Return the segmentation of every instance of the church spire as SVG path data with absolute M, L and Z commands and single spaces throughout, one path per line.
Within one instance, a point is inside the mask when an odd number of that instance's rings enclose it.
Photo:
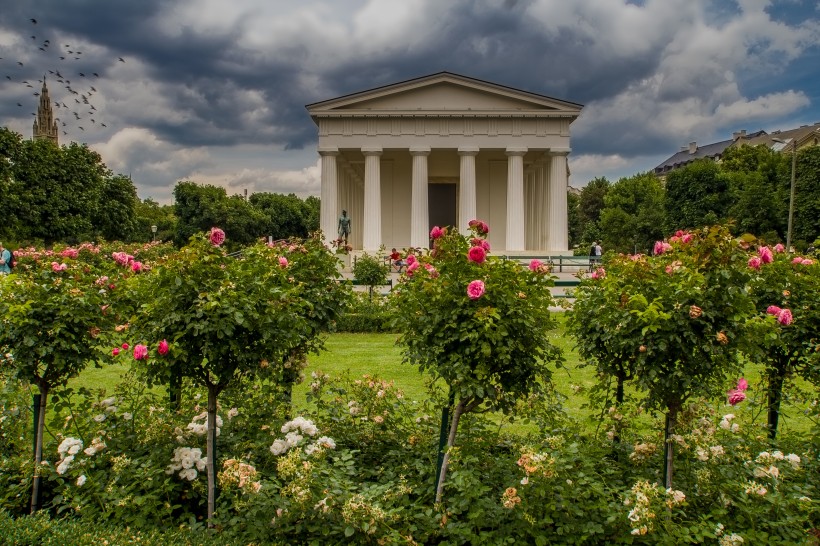
M 47 87 L 45 74 L 44 75 L 38 110 L 36 118 L 33 124 L 33 136 L 34 140 L 45 139 L 51 140 L 56 145 L 58 145 L 58 129 L 56 121 L 54 120 L 52 108 Z

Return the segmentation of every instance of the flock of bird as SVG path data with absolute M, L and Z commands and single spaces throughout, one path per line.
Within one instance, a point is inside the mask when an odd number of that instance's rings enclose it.
M 49 39 L 37 39 L 38 21 L 34 17 L 29 20 L 32 30 L 30 46 L 32 53 L 26 61 L 14 61 L 0 57 L 0 67 L 6 81 L 22 85 L 32 90 L 31 94 L 35 99 L 30 103 L 16 102 L 19 108 L 32 107 L 36 110 L 30 114 L 36 117 L 42 86 L 46 83 L 53 108 L 54 118 L 63 135 L 68 135 L 68 131 L 74 128 L 80 131 L 91 130 L 95 127 L 103 128 L 108 126 L 100 119 L 100 112 L 92 100 L 98 92 L 94 84 L 99 85 L 96 81 L 101 76 L 98 72 L 84 68 L 88 66 L 79 48 L 70 44 L 56 45 Z M 118 62 L 126 63 L 122 57 L 118 57 Z

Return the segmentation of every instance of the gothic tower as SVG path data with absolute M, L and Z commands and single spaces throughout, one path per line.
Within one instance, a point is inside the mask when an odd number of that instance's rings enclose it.
M 51 140 L 56 145 L 58 145 L 58 129 L 57 124 L 54 118 L 45 78 L 44 75 L 42 89 L 40 95 L 39 105 L 36 118 L 33 124 L 33 136 L 34 140 L 45 139 Z

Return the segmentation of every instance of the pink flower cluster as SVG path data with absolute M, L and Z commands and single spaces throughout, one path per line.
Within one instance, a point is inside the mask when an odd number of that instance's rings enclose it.
M 727 392 L 728 398 L 728 403 L 733 406 L 745 400 L 746 396 L 745 392 L 748 388 L 748 383 L 745 378 L 741 378 L 738 382 L 736 388 L 731 390 Z
M 212 245 L 216 246 L 220 246 L 224 242 L 225 238 L 225 232 L 219 228 L 213 226 L 210 232 L 209 239 Z
M 773 259 L 773 254 L 771 249 L 767 246 L 761 246 L 758 250 L 758 254 L 762 263 L 767 264 L 772 263 Z
M 282 256 L 281 255 L 278 259 L 278 260 L 280 267 L 284 268 L 288 268 L 289 263 L 286 257 Z
M 64 257 L 75 259 L 79 256 L 79 250 L 74 248 L 68 248 L 64 249 L 60 254 L 63 258 Z
M 788 309 L 781 309 L 779 306 L 772 305 L 767 308 L 767 314 L 775 316 L 777 321 L 782 325 L 786 326 L 790 325 L 793 321 L 793 317 L 792 312 Z
M 781 253 L 785 252 L 785 247 L 783 244 L 779 243 L 774 246 L 774 251 L 777 253 Z
M 656 241 L 655 245 L 653 250 L 655 255 L 659 255 L 672 250 L 671 244 L 665 241 Z
M 485 236 L 489 233 L 489 229 L 488 225 L 484 222 L 480 220 L 474 219 L 469 222 L 468 225 L 470 228 L 475 230 L 477 234 Z
M 112 252 L 112 257 L 120 266 L 127 267 L 131 265 L 134 260 L 134 256 L 130 255 L 125 252 Z
M 758 256 L 752 256 L 748 261 L 748 267 L 755 270 L 760 270 L 762 263 L 762 259 Z
M 434 226 L 431 230 L 430 234 L 430 238 L 433 239 L 437 239 L 445 235 L 446 231 L 438 226 Z
M 693 238 L 692 234 L 679 229 L 674 236 L 670 237 L 669 242 L 681 242 L 687 244 L 691 242 Z
M 135 360 L 147 360 L 149 355 L 148 346 L 141 344 L 137 344 L 133 349 L 133 356 Z M 163 356 L 168 354 L 169 350 L 169 343 L 164 339 L 158 344 L 157 353 Z M 119 346 L 112 349 L 112 355 L 116 357 L 122 352 Z M 122 350 L 129 350 L 129 344 L 124 342 L 121 346 Z
M 483 281 L 479 280 L 474 280 L 469 283 L 467 289 L 467 293 L 469 298 L 475 300 L 480 298 L 484 295 L 485 291 L 485 285 Z
M 485 251 L 486 252 L 490 252 L 490 244 L 485 239 L 479 238 L 472 238 L 471 241 L 471 246 L 481 246 Z
M 65 263 L 51 262 L 51 265 L 52 271 L 57 272 L 63 271 L 67 269 L 67 265 Z
M 591 277 L 591 278 L 596 280 L 605 278 L 606 276 L 606 272 L 604 268 L 603 267 L 599 267 L 594 271 L 592 272 Z
M 802 265 L 811 265 L 814 263 L 812 259 L 807 258 L 803 258 L 798 256 L 799 257 L 795 257 L 792 261 L 793 264 Z

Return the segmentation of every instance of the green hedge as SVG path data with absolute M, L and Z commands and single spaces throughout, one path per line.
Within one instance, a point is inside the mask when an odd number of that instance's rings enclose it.
M 398 331 L 391 325 L 395 311 L 389 301 L 389 297 L 374 293 L 371 301 L 367 293 L 355 293 L 353 302 L 346 312 L 339 317 L 336 326 L 336 332 L 361 333 L 381 333 Z
M 138 544 L 148 546 L 231 546 L 245 544 L 204 530 L 143 531 L 124 528 L 108 527 L 100 522 L 76 520 L 71 518 L 53 519 L 45 512 L 40 512 L 36 515 L 13 518 L 4 511 L 0 511 L 0 542 L 5 546 L 89 546 Z

